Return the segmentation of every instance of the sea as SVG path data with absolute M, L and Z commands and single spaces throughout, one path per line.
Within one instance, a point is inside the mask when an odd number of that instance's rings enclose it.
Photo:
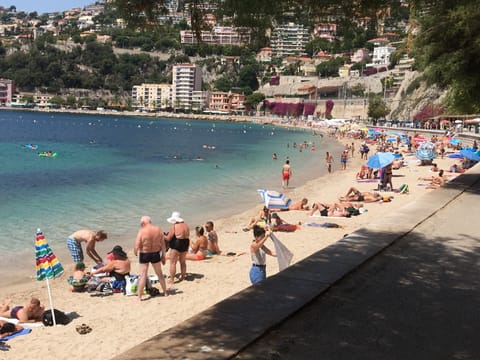
M 332 138 L 298 127 L 251 123 L 134 116 L 78 114 L 68 113 L 0 110 L 0 255 L 0 272 L 17 271 L 25 268 L 35 270 L 34 242 L 36 230 L 41 228 L 52 250 L 61 262 L 72 263 L 65 245 L 67 236 L 78 229 L 107 230 L 109 239 L 99 245 L 99 253 L 109 250 L 117 243 L 131 250 L 142 215 L 151 215 L 153 223 L 165 229 L 169 226 L 166 220 L 173 211 L 179 211 L 192 228 L 209 220 L 229 217 L 261 204 L 262 200 L 257 190 L 264 189 L 289 192 L 310 180 L 325 175 L 324 159 L 325 151 L 337 152 L 341 145 Z M 289 190 L 283 190 L 281 186 L 281 169 L 288 156 L 294 171 Z M 56 157 L 43 157 L 38 154 L 45 151 L 56 153 Z M 308 143 L 308 148 L 299 151 L 300 143 Z M 277 160 L 272 159 L 275 152 Z

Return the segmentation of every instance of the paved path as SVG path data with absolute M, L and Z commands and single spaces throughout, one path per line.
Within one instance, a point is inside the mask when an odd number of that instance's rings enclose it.
M 459 194 L 406 235 L 356 270 L 300 311 L 238 354 L 236 359 L 480 359 L 480 181 L 477 180 L 472 186 Z M 455 185 L 460 188 L 465 185 L 461 184 Z

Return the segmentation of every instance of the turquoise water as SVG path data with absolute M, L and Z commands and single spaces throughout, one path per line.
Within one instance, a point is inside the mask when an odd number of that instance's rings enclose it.
M 53 251 L 66 255 L 65 239 L 70 233 L 81 228 L 104 229 L 109 233 L 108 243 L 102 245 L 109 248 L 118 243 L 131 249 L 141 215 L 149 214 L 157 225 L 167 227 L 166 218 L 174 211 L 180 211 L 190 225 L 202 224 L 207 220 L 230 216 L 255 206 L 262 201 L 255 190 L 263 188 L 281 191 L 280 173 L 285 157 L 290 156 L 294 173 L 291 186 L 298 186 L 324 173 L 323 158 L 325 151 L 335 151 L 339 145 L 327 137 L 315 136 L 308 130 L 253 124 L 175 119 L 6 111 L 0 111 L 0 151 L 3 155 L 0 170 L 0 252 L 7 261 L 15 254 L 27 259 L 32 256 L 35 230 L 41 227 Z M 317 151 L 299 151 L 292 146 L 293 142 L 300 143 L 305 141 L 316 144 Z M 37 152 L 51 150 L 59 154 L 54 158 L 38 157 Z M 38 151 L 20 146 L 29 143 L 38 144 Z M 277 153 L 279 160 L 272 160 L 272 153 Z

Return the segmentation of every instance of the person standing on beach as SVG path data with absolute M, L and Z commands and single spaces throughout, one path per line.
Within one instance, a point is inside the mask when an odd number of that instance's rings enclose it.
M 341 158 L 342 170 L 346 170 L 346 166 L 348 157 L 348 150 L 344 150 L 341 155 Z
M 178 260 L 180 263 L 180 281 L 184 281 L 186 274 L 186 257 L 189 247 L 190 242 L 189 239 L 190 232 L 189 227 L 185 222 L 180 213 L 175 211 L 167 221 L 172 224 L 169 230 L 165 240 L 169 241 L 170 253 L 169 259 L 170 261 L 170 267 L 169 265 L 170 275 L 169 284 L 173 284 L 176 273 L 176 264 Z
M 141 228 L 138 232 L 134 245 L 134 255 L 139 257 L 139 270 L 140 274 L 138 286 L 138 300 L 142 300 L 143 291 L 146 284 L 149 264 L 151 263 L 157 276 L 166 297 L 168 293 L 161 266 L 166 264 L 165 256 L 166 250 L 164 237 L 162 229 L 158 226 L 152 225 L 150 216 L 142 216 L 140 223 Z
M 252 262 L 252 266 L 249 275 L 251 283 L 254 284 L 260 283 L 266 279 L 266 254 L 273 256 L 277 256 L 270 249 L 265 246 L 265 242 L 271 235 L 272 231 L 267 227 L 267 231 L 265 228 L 255 225 L 253 231 L 254 239 L 250 247 L 251 256 Z
M 207 255 L 220 255 L 221 252 L 219 248 L 218 239 L 218 235 L 216 231 L 214 229 L 214 223 L 211 221 L 207 221 L 205 225 L 205 229 L 207 233 L 208 244 L 207 249 Z
M 102 257 L 96 252 L 95 247 L 96 243 L 107 239 L 107 233 L 103 230 L 95 232 L 91 230 L 80 230 L 71 234 L 67 239 L 67 246 L 74 262 L 76 263 L 84 261 L 84 256 L 81 244 L 82 242 L 86 242 L 86 251 L 88 256 L 93 259 L 98 266 L 103 263 Z
M 282 187 L 284 188 L 288 188 L 289 184 L 289 180 L 292 174 L 292 172 L 290 164 L 290 160 L 286 160 L 286 161 L 282 168 Z
M 331 173 L 332 171 L 333 157 L 329 152 L 326 152 L 326 158 L 325 156 L 326 165 L 328 172 Z

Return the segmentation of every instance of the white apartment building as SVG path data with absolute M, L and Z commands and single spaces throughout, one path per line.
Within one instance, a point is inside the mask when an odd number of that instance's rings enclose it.
M 230 27 L 215 26 L 211 31 L 201 31 L 201 38 L 202 42 L 207 44 L 226 45 L 235 45 L 239 46 L 247 44 L 250 40 L 250 31 L 245 29 L 241 29 Z M 189 30 L 180 31 L 181 44 L 197 44 L 198 42 L 196 35 L 193 31 Z
M 137 108 L 150 110 L 154 110 L 171 106 L 172 100 L 172 86 L 169 84 L 142 84 L 133 86 L 132 91 L 132 104 L 134 108 Z
M 202 78 L 201 69 L 193 64 L 178 64 L 173 66 L 172 83 L 172 106 L 175 108 L 191 109 L 193 104 L 193 95 L 194 91 L 200 91 L 202 88 Z
M 390 56 L 396 49 L 395 47 L 389 46 L 379 46 L 374 48 L 373 56 L 372 61 L 372 65 L 376 66 L 377 65 L 389 65 L 390 63 Z
M 292 23 L 288 23 L 274 28 L 271 39 L 272 54 L 276 57 L 284 57 L 290 55 L 306 55 L 305 46 L 309 39 L 308 30 L 302 25 Z

